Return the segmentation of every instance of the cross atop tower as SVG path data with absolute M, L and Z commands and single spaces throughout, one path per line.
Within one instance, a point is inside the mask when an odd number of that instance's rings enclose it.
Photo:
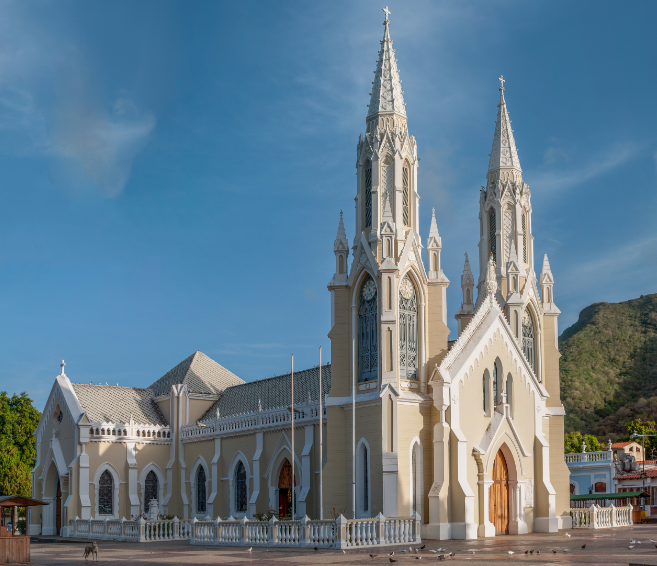
M 507 82 L 503 79 L 503 75 L 502 74 L 498 80 L 500 81 L 500 91 L 504 91 L 505 90 L 504 86 L 504 82 Z
M 61 375 L 64 375 L 64 369 L 66 364 L 65 363 L 63 359 L 60 365 L 61 369 Z
M 385 14 L 384 26 L 385 25 L 387 25 L 389 21 L 388 17 L 391 13 L 388 9 L 387 5 L 383 10 Z

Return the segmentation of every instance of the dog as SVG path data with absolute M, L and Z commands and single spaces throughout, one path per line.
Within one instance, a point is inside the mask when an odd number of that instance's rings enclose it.
M 98 561 L 98 548 L 97 543 L 95 540 L 92 545 L 89 545 L 85 547 L 84 556 L 85 560 L 87 560 L 89 555 L 92 555 L 92 562 L 95 557 L 95 561 Z

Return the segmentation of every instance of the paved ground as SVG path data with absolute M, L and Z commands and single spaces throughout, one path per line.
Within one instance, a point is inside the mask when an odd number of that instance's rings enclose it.
M 389 564 L 388 552 L 395 550 L 394 559 L 398 559 L 396 566 L 439 562 L 428 549 L 446 548 L 456 553 L 454 558 L 445 560 L 445 564 L 493 565 L 532 563 L 544 565 L 555 564 L 634 564 L 657 565 L 657 549 L 650 539 L 657 540 L 657 525 L 642 525 L 629 528 L 604 529 L 594 531 L 572 530 L 570 539 L 561 534 L 536 534 L 520 536 L 504 536 L 473 541 L 425 541 L 426 549 L 420 552 L 422 562 L 397 547 L 347 551 L 345 555 L 339 550 L 266 549 L 254 547 L 251 553 L 240 547 L 213 547 L 191 546 L 188 541 L 143 544 L 99 541 L 99 564 L 135 565 L 144 566 L 158 565 L 255 564 L 270 566 L 329 564 Z M 32 563 L 39 565 L 53 565 L 83 563 L 84 543 L 34 542 L 31 547 Z M 540 554 L 524 555 L 525 550 L 540 550 Z M 641 542 L 628 550 L 631 538 Z M 567 554 L 562 552 L 563 548 L 571 549 Z M 370 559 L 370 553 L 379 555 Z

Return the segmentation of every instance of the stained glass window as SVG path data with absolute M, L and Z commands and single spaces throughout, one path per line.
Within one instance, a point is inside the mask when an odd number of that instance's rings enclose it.
M 145 481 L 144 508 L 147 513 L 149 509 L 150 501 L 154 499 L 157 501 L 158 499 L 158 480 L 157 476 L 154 471 L 151 470 L 147 475 Z
M 417 347 L 418 339 L 417 316 L 417 298 L 414 286 L 407 274 L 401 281 L 399 295 L 399 353 L 400 375 L 400 379 L 417 379 Z
M 403 191 L 402 200 L 403 220 L 404 226 L 410 226 L 409 203 L 409 170 L 408 165 L 406 161 L 404 161 L 402 171 L 402 177 Z
M 372 167 L 371 162 L 368 162 L 365 169 L 365 226 L 370 227 L 372 223 L 372 196 L 371 192 L 372 188 Z
M 496 247 L 496 215 L 494 207 L 491 207 L 489 215 L 489 250 L 493 257 L 493 261 L 497 264 Z
M 247 494 L 246 475 L 246 471 L 242 461 L 239 461 L 235 471 L 235 512 L 245 512 L 247 509 Z
M 536 373 L 535 360 L 535 355 L 534 340 L 535 336 L 533 319 L 527 308 L 524 309 L 522 320 L 523 351 L 528 362 L 534 371 Z
M 111 474 L 107 469 L 101 475 L 99 481 L 99 502 L 98 509 L 100 515 L 113 515 L 113 478 Z
M 206 503 L 207 499 L 206 482 L 206 475 L 203 466 L 199 465 L 196 476 L 196 509 L 197 513 L 206 513 Z
M 377 292 L 376 285 L 370 276 L 368 276 L 361 290 L 359 301 L 359 382 L 378 379 L 378 335 L 377 328 L 378 324 L 377 317 Z

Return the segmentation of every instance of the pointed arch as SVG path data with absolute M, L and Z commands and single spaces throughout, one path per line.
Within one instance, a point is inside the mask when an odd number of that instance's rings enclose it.
M 245 517 L 248 509 L 248 502 L 250 494 L 249 485 L 249 481 L 252 477 L 248 459 L 240 450 L 234 456 L 229 467 L 229 478 L 230 510 L 232 517 Z M 242 509 L 238 508 L 238 502 L 244 503 Z
M 393 197 L 394 187 L 394 163 L 392 158 L 387 154 L 381 162 L 380 185 L 381 199 L 381 206 L 382 210 L 386 199 L 390 205 L 390 209 L 394 211 L 394 201 Z
M 114 466 L 110 462 L 105 462 L 99 466 L 96 470 L 93 481 L 95 492 L 95 517 L 106 517 L 115 519 L 119 519 L 119 497 L 120 475 Z M 104 497 L 111 497 L 111 501 L 107 502 Z M 100 505 L 101 494 L 103 498 L 103 506 Z
M 399 311 L 398 316 L 399 332 L 399 365 L 400 379 L 418 380 L 418 348 L 419 344 L 418 335 L 418 293 L 411 277 L 407 274 L 402 277 L 399 288 Z
M 410 170 L 408 162 L 405 158 L 402 164 L 402 219 L 404 227 L 410 227 L 411 223 L 410 216 Z
M 378 369 L 379 361 L 378 314 L 379 292 L 376 281 L 373 277 L 369 276 L 363 278 L 358 290 L 357 322 L 358 326 L 358 382 L 378 380 Z
M 206 462 L 202 456 L 198 456 L 192 467 L 190 475 L 192 498 L 192 517 L 203 518 L 208 515 L 208 488 L 210 484 L 210 469 Z
M 496 238 L 497 228 L 497 224 L 496 211 L 494 206 L 491 207 L 488 213 L 489 221 L 488 223 L 489 227 L 489 254 L 492 255 L 494 263 L 497 263 L 497 242 Z
M 148 513 L 150 502 L 147 497 L 147 493 L 152 494 L 151 490 L 147 489 L 147 479 L 150 473 L 154 474 L 157 479 L 157 496 L 158 506 L 161 511 L 164 500 L 164 487 L 166 483 L 165 477 L 160 468 L 154 463 L 152 462 L 142 469 L 139 478 L 139 483 L 141 490 L 142 504 L 143 512 Z M 152 490 L 152 477 L 149 481 L 149 486 Z
M 410 442 L 409 457 L 410 496 L 409 507 L 410 516 L 417 512 L 421 516 L 423 516 L 424 488 L 423 490 L 423 454 L 422 445 L 420 440 L 417 436 Z
M 537 325 L 535 322 L 535 317 L 528 303 L 523 310 L 522 317 L 522 349 L 526 359 L 532 369 L 536 375 L 538 374 L 536 361 L 538 348 L 536 339 L 537 335 Z
M 367 228 L 372 226 L 372 162 L 368 159 L 365 164 L 364 171 L 364 199 L 365 227 Z
M 371 453 L 369 444 L 364 437 L 359 440 L 356 450 L 356 499 L 357 501 L 356 510 L 358 518 L 367 518 L 372 516 L 371 509 Z

